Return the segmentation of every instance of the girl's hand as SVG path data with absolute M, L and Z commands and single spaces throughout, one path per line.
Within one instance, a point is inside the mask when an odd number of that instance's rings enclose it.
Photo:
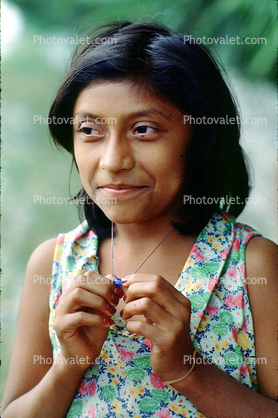
M 99 355 L 103 344 L 108 334 L 109 326 L 114 322 L 111 318 L 116 311 L 115 307 L 123 295 L 123 291 L 114 285 L 110 275 L 105 277 L 90 271 L 84 275 L 78 276 L 65 293 L 60 297 L 58 305 L 56 309 L 55 328 L 57 335 L 61 345 L 61 350 L 59 357 L 68 365 L 76 370 L 86 370 L 89 366 Z
M 129 276 L 128 281 L 123 283 L 123 286 L 128 288 L 125 298 L 126 305 L 120 314 L 125 321 L 131 318 L 127 323 L 126 327 L 129 332 L 141 335 L 149 339 L 152 343 L 153 347 L 150 358 L 151 366 L 154 372 L 164 380 L 170 380 L 178 378 L 186 374 L 191 367 L 190 361 L 184 362 L 184 358 L 189 359 L 192 354 L 194 349 L 190 336 L 190 323 L 191 305 L 189 300 L 184 296 L 167 281 L 160 276 L 141 274 L 136 274 Z M 136 321 L 131 319 L 133 315 L 144 315 L 147 321 Z

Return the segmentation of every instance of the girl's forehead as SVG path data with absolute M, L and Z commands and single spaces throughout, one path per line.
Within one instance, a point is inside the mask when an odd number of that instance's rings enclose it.
M 114 108 L 118 110 L 122 108 L 128 111 L 147 108 L 154 113 L 161 113 L 164 117 L 169 118 L 172 116 L 173 112 L 181 114 L 180 110 L 173 104 L 148 89 L 146 84 L 128 80 L 122 80 L 120 81 L 100 81 L 92 83 L 79 93 L 74 107 L 74 111 L 85 106 L 110 109 Z
M 99 81 L 93 82 L 80 92 L 78 97 L 83 96 L 87 96 L 99 94 L 110 94 L 114 95 L 121 94 L 121 99 L 126 97 L 127 98 L 134 95 L 138 97 L 144 99 L 151 98 L 155 100 L 162 101 L 155 93 L 150 93 L 150 89 L 147 88 L 147 83 L 144 84 L 126 79 L 127 80 L 113 81 Z M 109 97 L 106 98 L 109 99 Z

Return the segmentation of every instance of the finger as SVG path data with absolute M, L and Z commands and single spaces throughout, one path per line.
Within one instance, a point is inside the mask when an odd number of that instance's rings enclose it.
M 74 289 L 78 286 L 88 290 L 88 291 L 92 291 L 94 285 L 104 285 L 109 286 L 111 281 L 109 278 L 106 278 L 93 271 L 87 271 L 86 273 L 78 276 L 76 278 L 71 284 L 64 294 L 63 295 L 67 296 Z
M 181 301 L 184 297 L 174 286 L 161 276 L 145 274 L 140 274 L 136 273 L 129 276 L 126 276 L 126 278 L 121 279 L 123 286 L 127 288 L 136 283 L 144 283 L 154 281 L 159 281 L 164 284 L 162 285 L 177 299 L 181 299 Z
M 67 313 L 71 313 L 76 312 L 80 310 L 86 310 L 90 309 L 91 314 L 93 312 L 99 315 L 106 316 L 112 316 L 117 310 L 112 306 L 102 297 L 96 294 L 94 294 L 80 287 L 76 287 L 68 296 L 68 297 L 63 299 L 62 303 L 60 303 L 57 309 L 59 314 L 61 312 Z
M 104 277 L 105 276 L 98 275 L 98 277 L 94 279 L 95 283 L 100 284 L 100 281 L 102 285 L 103 284 L 107 285 L 112 291 L 115 294 L 120 298 L 124 295 L 124 293 L 123 289 L 115 284 L 115 280 L 116 276 L 114 275 L 108 274 L 108 275 Z M 94 277 L 95 272 L 92 272 L 90 271 L 86 273 L 88 277 Z
M 135 281 L 136 277 L 131 277 L 127 284 L 128 284 L 128 288 L 126 295 L 124 299 L 126 303 L 130 302 L 137 299 L 145 297 L 149 297 L 170 313 L 172 316 L 176 316 L 179 311 L 182 310 L 182 314 L 187 316 L 190 315 L 191 307 L 190 301 L 169 283 L 166 280 L 159 276 L 144 275 L 140 275 L 139 279 L 143 278 L 144 280 Z
M 148 339 L 153 343 L 156 343 L 161 340 L 161 329 L 160 329 L 155 325 L 148 324 L 147 322 L 141 321 L 128 321 L 126 324 L 126 328 L 131 334 L 135 334 L 140 335 Z
M 165 318 L 162 308 L 158 306 L 152 306 L 152 310 L 150 316 L 151 323 L 144 321 L 130 319 L 126 324 L 126 329 L 131 333 L 135 333 L 143 336 L 149 339 L 152 343 L 157 345 L 157 349 L 162 350 L 172 350 L 175 348 L 188 345 L 188 340 L 190 333 L 190 327 L 189 320 L 186 324 L 182 317 L 173 319 L 169 314 Z
M 128 303 L 125 307 L 121 313 L 121 317 L 126 321 L 133 317 L 135 315 L 144 315 L 147 319 L 149 323 L 153 324 L 153 323 L 162 328 L 166 328 L 171 327 L 173 320 L 172 316 L 164 309 L 154 301 L 148 297 L 146 298 L 142 298 Z
M 113 276 L 110 274 L 109 274 L 104 277 L 109 278 L 107 279 L 111 280 L 112 283 L 114 283 L 114 280 L 117 278 L 114 274 Z
M 150 325 L 153 325 L 154 323 L 151 319 L 145 316 L 145 322 Z
M 55 320 L 55 327 L 57 334 L 64 337 L 64 338 L 68 338 L 74 334 L 78 328 L 83 326 L 94 327 L 106 327 L 110 326 L 113 321 L 109 318 L 105 318 L 99 315 L 95 314 L 91 314 L 84 311 L 80 311 L 69 315 L 65 315 L 62 320 L 57 317 Z
M 121 296 L 122 298 L 123 292 L 121 289 L 117 289 L 112 280 L 96 273 L 91 271 L 85 273 L 87 274 L 78 276 L 74 282 L 70 286 L 67 290 L 61 297 L 59 301 L 59 304 L 66 299 L 72 292 L 76 292 L 76 289 L 82 289 L 86 291 L 90 294 L 97 295 L 105 299 L 107 303 L 113 306 L 117 305 Z

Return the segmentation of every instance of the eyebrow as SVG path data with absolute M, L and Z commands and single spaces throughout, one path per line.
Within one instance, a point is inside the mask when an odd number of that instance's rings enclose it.
M 87 112 L 83 111 L 80 111 L 76 112 L 73 116 L 74 119 L 76 116 L 80 116 L 83 120 L 83 118 L 86 119 L 95 119 L 100 116 Z
M 170 121 L 172 114 L 168 115 L 154 108 L 149 108 L 149 109 L 128 114 L 128 117 L 131 118 L 141 117 L 148 116 L 153 116 L 151 115 L 159 116 L 165 118 Z M 75 113 L 73 117 L 79 116 L 85 119 L 95 119 L 100 116 L 93 114 L 92 113 L 80 110 Z

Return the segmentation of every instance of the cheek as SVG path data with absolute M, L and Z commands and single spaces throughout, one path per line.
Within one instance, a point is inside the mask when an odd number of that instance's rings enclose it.
M 86 192 L 92 199 L 94 198 L 93 194 L 94 194 L 92 185 L 92 181 L 94 177 L 94 171 L 92 162 L 90 158 L 84 158 L 79 154 L 81 153 L 76 153 L 75 155 L 75 159 L 80 179 L 81 182 Z
M 184 183 L 184 175 L 185 169 L 184 162 L 184 158 L 179 155 L 168 152 L 167 158 L 166 155 L 162 156 L 159 160 L 157 158 L 150 166 L 150 171 L 155 181 L 156 186 L 155 188 L 158 193 L 166 199 L 173 199 L 182 192 Z
M 82 178 L 86 178 L 86 176 L 90 176 L 94 170 L 95 165 L 96 163 L 96 159 L 94 155 L 94 159 L 91 152 L 85 147 L 83 147 L 75 146 L 74 151 L 75 160 L 78 168 L 79 173 Z
M 168 191 L 173 196 L 178 195 L 183 192 L 185 180 L 185 150 L 179 150 L 176 152 L 168 153 L 168 158 L 165 165 L 164 176 L 164 180 L 165 188 L 167 187 Z
M 183 177 L 185 170 L 185 151 L 175 152 L 175 150 L 170 149 L 165 153 L 161 157 L 158 162 L 160 172 L 165 178 L 171 181 L 175 181 L 178 183 L 181 177 Z

